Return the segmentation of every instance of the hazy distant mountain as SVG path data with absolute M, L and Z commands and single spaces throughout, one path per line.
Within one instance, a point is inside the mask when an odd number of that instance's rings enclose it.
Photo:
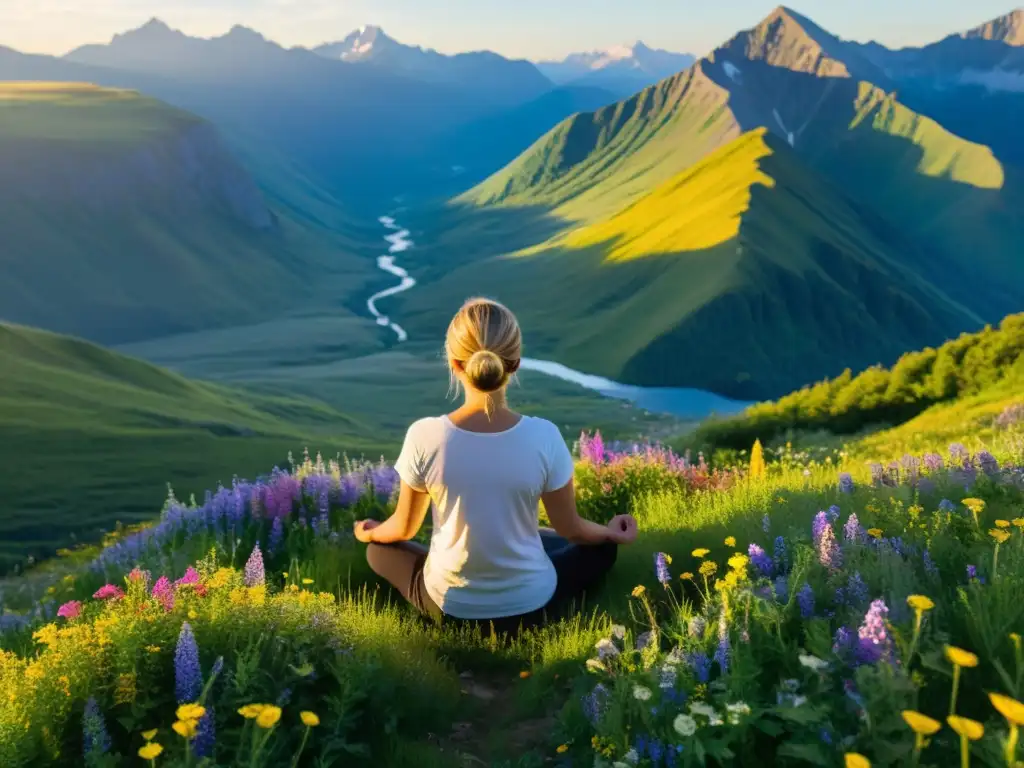
M 492 101 L 511 102 L 523 102 L 536 97 L 552 88 L 552 83 L 530 62 L 523 60 L 509 60 L 493 52 L 483 51 L 446 55 L 430 49 L 402 44 L 387 35 L 379 26 L 365 26 L 353 32 L 343 40 L 318 46 L 312 50 L 320 56 L 353 64 L 371 64 L 395 73 L 428 81 L 453 85 L 480 92 Z
M 695 61 L 695 57 L 689 54 L 653 49 L 638 41 L 634 44 L 614 47 L 607 50 L 575 53 L 560 61 L 543 61 L 538 63 L 538 69 L 552 81 L 558 84 L 568 84 L 603 88 L 625 95 L 632 93 L 686 68 Z

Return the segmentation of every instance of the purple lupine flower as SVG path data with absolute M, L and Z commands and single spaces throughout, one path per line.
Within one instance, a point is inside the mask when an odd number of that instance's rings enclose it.
M 748 555 L 752 563 L 762 576 L 769 577 L 773 574 L 774 564 L 772 558 L 768 556 L 764 549 L 752 542 L 748 547 Z
M 885 471 L 881 463 L 874 462 L 869 465 L 873 486 L 879 486 L 883 484 Z
M 769 534 L 771 525 L 770 516 L 766 513 L 762 519 L 762 528 L 765 534 Z
M 666 554 L 662 552 L 657 552 L 654 557 L 656 576 L 658 581 L 664 586 L 667 586 L 671 580 Z
M 943 458 L 941 455 L 934 453 L 926 453 L 923 458 L 923 463 L 927 471 L 930 473 L 938 472 L 944 469 L 944 463 Z
M 855 488 L 853 479 L 851 473 L 847 472 L 843 472 L 839 474 L 838 488 L 839 492 L 846 494 L 852 494 Z
M 985 579 L 978 575 L 976 565 L 967 565 L 966 568 L 967 578 L 968 582 L 976 581 L 984 586 L 985 583 Z
M 157 600 L 168 613 L 173 610 L 175 602 L 175 598 L 173 586 L 170 581 L 166 576 L 161 576 L 154 585 L 151 593 L 153 598 Z
M 815 598 L 813 590 L 806 582 L 797 593 L 797 600 L 801 616 L 806 619 L 812 617 L 814 613 L 815 603 Z
M 379 500 L 385 504 L 392 496 L 395 490 L 399 485 L 399 477 L 396 470 L 389 465 L 381 464 L 373 469 L 370 476 L 370 482 L 374 492 Z
M 863 541 L 865 537 L 865 531 L 861 526 L 855 512 L 851 514 L 844 526 L 844 537 L 847 542 L 854 543 L 858 543 Z
M 704 651 L 686 654 L 686 661 L 693 671 L 694 676 L 698 683 L 707 683 L 709 679 L 710 675 L 712 661 Z
M 774 541 L 773 557 L 773 561 L 777 572 L 781 573 L 785 573 L 789 570 L 787 550 L 785 540 L 783 536 L 777 536 Z
M 218 656 L 211 668 L 210 675 L 211 680 L 218 678 L 222 671 L 224 666 L 224 656 Z
M 926 548 L 923 554 L 923 564 L 926 575 L 931 579 L 938 579 L 940 575 L 939 569 L 931 557 L 929 550 Z
M 87 763 L 90 763 L 100 755 L 105 754 L 110 750 L 111 740 L 107 730 L 104 717 L 95 698 L 90 696 L 86 703 L 82 719 L 83 735 L 83 750 Z
M 247 587 L 261 586 L 265 584 L 265 573 L 264 564 L 260 548 L 257 543 L 253 549 L 251 554 L 246 563 L 244 570 L 244 582 Z
M 194 703 L 199 699 L 203 687 L 202 674 L 199 659 L 199 651 L 197 642 L 190 624 L 186 621 L 182 625 L 176 645 L 174 660 L 175 674 L 175 687 L 176 697 L 179 704 Z
M 943 498 L 938 505 L 938 509 L 944 512 L 951 513 L 955 511 L 956 507 L 953 502 L 948 499 Z
M 661 764 L 662 759 L 664 752 L 664 748 L 661 741 L 655 738 L 650 741 L 647 746 L 647 753 L 651 761 L 652 765 L 657 766 Z
M 202 758 L 212 756 L 214 750 L 216 739 L 215 721 L 210 707 L 207 707 L 207 711 L 199 721 L 196 731 L 196 734 L 191 744 L 192 751 L 197 757 Z
M 276 554 L 281 551 L 284 539 L 284 519 L 281 517 L 275 517 L 271 526 L 271 530 L 268 541 L 268 555 L 272 557 Z
M 987 450 L 982 450 L 977 455 L 978 465 L 986 475 L 995 475 L 999 470 L 999 464 L 996 458 Z
M 846 598 L 850 605 L 856 607 L 861 605 L 867 601 L 869 596 L 868 588 L 858 571 L 848 578 L 846 590 Z
M 952 465 L 959 465 L 965 469 L 970 466 L 970 459 L 969 454 L 965 446 L 961 443 L 956 442 L 950 445 L 948 449 Z
M 582 698 L 582 705 L 584 713 L 592 726 L 596 726 L 603 715 L 608 703 L 610 696 L 610 692 L 602 683 L 598 683 L 590 693 Z
M 852 630 L 845 626 L 841 626 L 836 632 L 834 636 L 832 649 L 834 653 L 844 659 L 854 649 L 856 636 Z
M 788 596 L 788 584 L 785 576 L 778 576 L 774 581 L 774 590 L 778 600 L 781 604 L 787 602 Z
M 827 513 L 828 519 L 830 524 L 835 522 L 840 516 L 841 512 L 839 505 L 831 505 Z
M 886 620 L 889 610 L 884 601 L 879 599 L 872 602 L 858 631 L 858 643 L 856 654 L 859 663 L 872 664 L 889 657 L 891 653 L 891 642 L 886 625 Z
M 823 511 L 819 511 L 815 516 L 812 522 L 812 540 L 815 547 L 817 547 L 818 543 L 825 528 L 831 527 L 827 513 Z
M 728 633 L 720 633 L 719 641 L 714 656 L 714 661 L 718 663 L 722 676 L 728 673 L 731 649 Z

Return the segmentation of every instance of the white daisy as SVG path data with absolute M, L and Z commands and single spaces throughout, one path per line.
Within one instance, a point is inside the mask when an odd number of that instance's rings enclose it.
M 681 714 L 675 718 L 673 725 L 674 729 L 681 735 L 687 737 L 693 735 L 697 728 L 697 722 L 692 716 Z
M 634 685 L 633 692 L 634 698 L 640 701 L 647 701 L 652 697 L 652 693 L 650 689 L 640 685 Z

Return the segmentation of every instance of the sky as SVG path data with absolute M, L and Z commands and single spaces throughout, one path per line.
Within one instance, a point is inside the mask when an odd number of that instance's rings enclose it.
M 26 52 L 60 54 L 87 42 L 107 42 L 113 34 L 137 27 L 154 16 L 187 34 L 204 37 L 222 34 L 236 24 L 246 25 L 285 46 L 308 46 L 339 39 L 361 25 L 376 24 L 401 42 L 431 47 L 446 53 L 487 49 L 512 57 L 537 59 L 560 58 L 571 52 L 598 49 L 641 40 L 653 47 L 703 55 L 740 30 L 754 25 L 778 4 L 778 0 L 427 0 L 0 0 L 0 43 Z M 974 26 L 1013 10 L 1010 0 L 792 0 L 789 5 L 843 39 L 876 40 L 891 47 L 923 44 Z

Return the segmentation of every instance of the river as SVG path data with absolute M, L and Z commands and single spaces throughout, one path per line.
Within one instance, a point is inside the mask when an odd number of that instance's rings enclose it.
M 732 400 L 700 389 L 662 387 L 645 387 L 622 384 L 605 378 L 580 372 L 556 362 L 523 357 L 520 369 L 540 373 L 573 383 L 607 397 L 627 401 L 648 411 L 666 413 L 685 419 L 703 419 L 712 414 L 725 415 L 738 412 L 750 404 Z M 396 335 L 399 342 L 408 341 L 408 333 L 387 315 L 383 314 L 376 305 L 379 300 L 409 290 L 417 284 L 407 271 L 395 263 L 397 255 L 411 250 L 415 244 L 408 229 L 402 229 L 393 217 L 382 216 L 377 220 L 389 232 L 384 238 L 389 245 L 387 254 L 378 256 L 377 263 L 380 269 L 398 278 L 400 282 L 392 287 L 373 294 L 367 301 L 367 309 L 380 326 L 389 327 Z

